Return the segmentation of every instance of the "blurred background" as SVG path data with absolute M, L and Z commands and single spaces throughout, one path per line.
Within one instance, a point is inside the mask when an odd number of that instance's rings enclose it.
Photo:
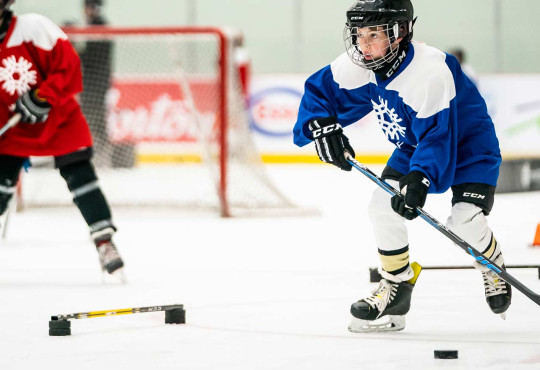
M 354 1 L 347 0 L 161 0 L 153 2 L 140 0 L 105 0 L 103 6 L 110 23 L 119 26 L 157 26 L 214 25 L 239 27 L 245 34 L 245 39 L 253 60 L 254 73 L 285 73 L 300 72 L 309 73 L 323 67 L 343 51 L 342 30 L 345 20 L 345 11 Z M 418 21 L 415 30 L 415 39 L 444 50 L 459 46 L 466 50 L 470 62 L 479 73 L 539 73 L 540 41 L 537 37 L 537 17 L 540 12 L 540 2 L 536 0 L 456 0 L 452 1 L 432 0 L 413 0 Z M 58 24 L 71 20 L 83 23 L 83 2 L 76 0 L 17 0 L 14 6 L 16 13 L 36 12 L 47 16 Z
M 35 12 L 47 16 L 60 26 L 80 27 L 105 24 L 109 27 L 233 27 L 236 35 L 230 39 L 234 69 L 231 80 L 235 83 L 228 98 L 231 127 L 247 127 L 250 133 L 230 133 L 228 148 L 243 149 L 242 162 L 254 163 L 247 153 L 254 152 L 265 164 L 302 163 L 320 164 L 312 145 L 300 148 L 292 145 L 292 128 L 295 123 L 304 83 L 308 76 L 331 62 L 345 50 L 342 38 L 346 10 L 353 4 L 352 0 L 161 0 L 153 2 L 138 0 L 17 0 L 13 8 L 16 14 Z M 217 66 L 221 58 L 204 42 L 196 40 L 177 42 L 147 35 L 139 40 L 140 44 L 117 39 L 111 45 L 110 36 L 102 35 L 102 44 L 93 43 L 90 36 L 67 32 L 82 59 L 85 78 L 85 91 L 82 95 L 83 110 L 89 121 L 97 149 L 96 164 L 101 167 L 136 167 L 141 164 L 202 161 L 201 155 L 184 149 L 190 141 L 198 141 L 193 115 L 186 114 L 190 109 L 182 99 L 184 89 L 178 81 L 178 65 L 204 126 L 208 126 L 207 132 L 216 132 L 211 125 L 218 121 L 215 108 L 220 96 L 216 91 Z M 485 99 L 497 130 L 504 161 L 498 187 L 499 192 L 540 190 L 540 39 L 536 37 L 540 0 L 453 0 L 413 0 L 417 19 L 414 38 L 460 58 L 464 70 L 478 87 Z M 376 119 L 370 114 L 346 129 L 360 161 L 383 165 L 393 149 L 380 132 Z M 98 6 L 97 18 L 88 19 L 88 5 Z M 210 150 L 210 158 L 219 156 L 218 150 Z M 217 163 L 214 167 L 219 171 L 225 164 Z M 166 109 L 167 117 L 160 115 Z
M 347 332 L 350 303 L 375 287 L 369 281 L 369 268 L 380 264 L 367 210 L 375 185 L 359 173 L 342 171 L 319 161 L 312 144 L 298 149 L 291 139 L 306 78 L 345 52 L 342 37 L 348 0 L 15 0 L 14 14 L 40 13 L 64 28 L 82 61 L 84 91 L 79 98 L 92 131 L 100 184 L 112 207 L 119 230 L 116 241 L 126 264 L 128 284 L 100 284 L 100 271 L 91 240 L 62 178 L 52 168 L 50 159 L 32 158 L 33 167 L 23 174 L 17 200 L 25 212 L 6 212 L 0 250 L 0 369 L 106 369 L 116 362 L 133 369 L 364 369 L 439 368 L 432 351 L 438 348 L 458 349 L 460 358 L 453 368 L 540 369 L 539 334 L 538 307 L 516 291 L 507 322 L 492 314 L 486 306 L 480 274 L 467 270 L 425 271 L 418 285 L 405 332 L 399 335 L 356 336 Z M 416 14 L 415 39 L 450 53 L 463 54 L 462 66 L 483 94 L 496 127 L 504 161 L 497 191 L 516 193 L 499 195 L 489 221 L 504 249 L 507 265 L 525 263 L 531 268 L 511 271 L 533 291 L 540 292 L 539 267 L 540 243 L 540 167 L 540 41 L 537 35 L 540 0 L 413 0 Z M 52 314 L 178 303 L 186 304 L 189 324 L 170 328 L 156 314 L 76 321 L 71 338 L 49 338 L 46 323 Z M 423 221 L 410 223 L 411 258 L 427 266 L 470 266 L 471 259 Z M 345 129 L 359 160 L 379 174 L 394 148 L 381 132 L 376 117 L 369 115 Z M 443 222 L 448 217 L 451 193 L 429 196 L 425 209 Z M 199 27 L 228 27 L 216 33 Z M 119 35 L 117 27 L 131 28 Z

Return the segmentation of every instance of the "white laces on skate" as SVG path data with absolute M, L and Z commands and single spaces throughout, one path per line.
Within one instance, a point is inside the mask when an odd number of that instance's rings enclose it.
M 382 279 L 379 284 L 378 288 L 373 291 L 372 296 L 365 298 L 364 301 L 368 303 L 371 307 L 379 309 L 379 317 L 390 302 L 392 302 L 395 297 L 397 292 L 398 284 L 389 281 L 385 279 Z
M 484 282 L 485 290 L 485 294 L 487 298 L 493 296 L 507 293 L 506 286 L 506 282 L 496 274 L 491 271 L 486 272 L 482 272 Z

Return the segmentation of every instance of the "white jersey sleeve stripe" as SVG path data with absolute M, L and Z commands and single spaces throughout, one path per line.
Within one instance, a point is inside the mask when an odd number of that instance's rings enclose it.
M 35 46 L 41 49 L 48 51 L 52 50 L 59 40 L 67 40 L 68 38 L 66 34 L 53 22 L 49 19 L 38 14 L 26 14 L 21 16 L 17 17 L 17 22 L 7 44 L 7 48 L 19 46 L 26 42 L 30 42 Z
M 370 71 L 366 69 L 360 68 L 351 61 L 347 53 L 342 53 L 336 60 L 331 63 L 331 69 L 334 80 L 339 86 L 340 88 L 349 90 L 358 88 L 367 85 L 371 82 L 375 82 L 374 74 Z
M 386 89 L 397 91 L 405 104 L 411 107 L 417 114 L 417 118 L 427 118 L 432 116 L 449 107 L 451 102 L 456 96 L 455 82 L 452 74 L 445 61 L 446 55 L 442 52 L 436 49 L 413 41 L 415 56 L 408 67 L 396 79 L 389 83 Z M 413 82 L 418 80 L 418 84 Z M 431 76 L 429 79 L 425 76 Z

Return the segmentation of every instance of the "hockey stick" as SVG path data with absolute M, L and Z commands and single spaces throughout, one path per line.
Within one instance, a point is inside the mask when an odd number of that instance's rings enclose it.
M 51 320 L 55 321 L 57 320 L 80 319 L 102 317 L 124 315 L 128 314 L 143 313 L 166 311 L 175 310 L 183 310 L 184 305 L 180 304 L 175 305 L 153 306 L 145 307 L 131 308 L 110 310 L 98 311 L 85 312 L 51 316 Z
M 450 230 L 421 208 L 416 208 L 419 216 L 469 254 L 477 261 L 494 272 L 537 304 L 540 305 L 540 296 L 528 288 L 496 264 Z M 364 165 L 346 153 L 346 158 L 351 165 L 369 178 L 391 195 L 399 195 L 402 194 L 370 170 Z
M 17 125 L 20 121 L 22 116 L 21 115 L 20 113 L 17 113 L 11 117 L 7 122 L 0 130 L 0 137 L 8 130 L 13 127 Z

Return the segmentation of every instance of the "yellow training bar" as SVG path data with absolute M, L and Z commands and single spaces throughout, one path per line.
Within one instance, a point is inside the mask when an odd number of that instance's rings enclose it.
M 175 305 L 153 306 L 132 308 L 118 309 L 111 310 L 95 311 L 85 312 L 51 316 L 51 320 L 55 321 L 58 320 L 81 319 L 90 318 L 123 315 L 139 313 L 158 312 L 162 311 L 179 310 L 183 310 L 184 305 L 180 304 Z

